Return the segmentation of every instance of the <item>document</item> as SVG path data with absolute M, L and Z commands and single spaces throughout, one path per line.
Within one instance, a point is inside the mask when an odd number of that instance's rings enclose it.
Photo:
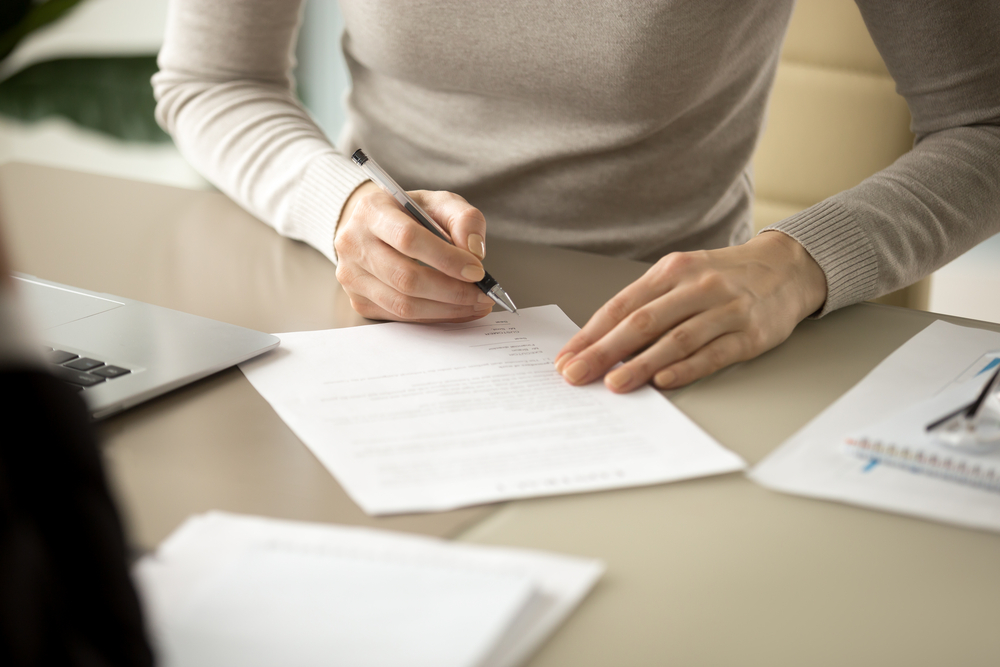
M 854 387 L 754 468 L 750 474 L 751 479 L 767 487 L 785 492 L 834 500 L 987 530 L 1000 530 L 1000 494 L 987 489 L 958 484 L 954 481 L 883 464 L 873 464 L 846 451 L 845 438 L 852 434 L 863 433 L 893 415 L 968 380 L 990 364 L 990 353 L 1000 349 L 1000 333 L 936 321 L 919 333 L 888 357 Z M 928 422 L 938 415 L 925 415 Z
M 134 574 L 144 602 L 161 665 L 182 667 L 330 666 L 361 667 L 511 667 L 525 661 L 581 601 L 604 571 L 599 561 L 531 551 L 470 545 L 370 529 L 322 525 L 214 512 L 190 518 L 153 553 L 137 562 Z
M 929 399 L 915 403 L 883 420 L 848 435 L 844 442 L 845 450 L 873 465 L 895 465 L 911 472 L 936 476 L 956 484 L 966 484 L 1000 493 L 1000 441 L 980 440 L 966 429 L 945 431 L 928 429 L 929 424 L 968 408 L 992 383 L 991 365 L 1000 362 L 1000 358 L 986 354 L 974 365 L 980 371 L 976 376 L 945 389 Z M 978 421 L 979 433 L 989 436 L 1000 436 L 1000 395 L 994 393 L 986 396 Z
M 614 395 L 599 382 L 585 387 L 569 386 L 553 367 L 554 356 L 578 328 L 555 306 L 522 309 L 519 316 L 500 312 L 467 324 L 426 325 L 393 323 L 334 330 L 282 334 L 278 351 L 240 365 L 251 383 L 369 515 L 441 510 L 508 499 L 643 485 L 740 470 L 745 463 L 711 438 L 650 386 L 625 395 Z

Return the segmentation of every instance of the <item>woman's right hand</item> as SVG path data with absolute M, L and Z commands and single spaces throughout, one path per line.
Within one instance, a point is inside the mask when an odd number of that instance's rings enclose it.
M 494 302 L 474 284 L 484 277 L 485 235 L 486 222 L 482 213 L 459 196 L 448 192 L 412 191 L 409 195 L 446 230 L 456 244 L 451 245 L 426 229 L 372 182 L 366 182 L 357 188 L 345 204 L 333 242 L 338 256 L 337 278 L 351 299 L 352 308 L 369 319 L 423 322 L 462 322 L 480 318 L 491 312 Z

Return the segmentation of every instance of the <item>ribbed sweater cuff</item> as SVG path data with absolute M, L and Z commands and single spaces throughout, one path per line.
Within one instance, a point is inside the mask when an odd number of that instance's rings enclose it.
M 841 307 L 875 297 L 878 272 L 877 258 L 872 244 L 849 211 L 836 201 L 826 200 L 767 228 L 785 233 L 800 243 L 819 265 L 824 272 L 827 283 L 827 298 L 822 308 L 812 317 L 820 317 Z
M 336 264 L 337 260 L 333 242 L 337 224 L 346 201 L 354 190 L 368 179 L 364 173 L 344 157 L 334 153 L 328 153 L 316 158 L 308 168 L 297 190 L 291 213 L 289 236 L 306 242 L 321 252 Z

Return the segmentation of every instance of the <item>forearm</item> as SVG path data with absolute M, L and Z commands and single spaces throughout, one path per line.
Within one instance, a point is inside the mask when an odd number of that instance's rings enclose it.
M 160 71 L 154 78 L 158 121 L 172 135 L 185 157 L 209 180 L 239 204 L 289 237 L 305 240 L 333 259 L 333 231 L 347 198 L 366 177 L 337 152 L 295 98 L 291 83 L 292 52 L 300 7 L 300 0 L 218 0 L 208 3 L 191 0 L 171 0 L 164 47 L 159 56 Z
M 875 292 L 882 294 L 903 287 L 932 272 L 1000 230 L 1000 126 L 975 126 L 956 128 L 935 133 L 921 140 L 913 150 L 899 159 L 894 165 L 838 197 L 852 211 L 874 243 L 879 270 Z
M 984 125 L 954 128 L 933 133 L 889 167 L 854 187 L 773 226 L 795 238 L 812 254 L 828 278 L 828 299 L 823 312 L 879 296 L 917 281 L 1000 230 L 1000 127 Z
M 911 128 L 918 138 L 914 148 L 889 167 L 858 185 L 774 226 L 799 240 L 826 272 L 829 298 L 823 312 L 892 291 L 920 279 L 1000 229 L 1000 45 L 1000 5 L 994 0 L 966 0 L 956 3 L 922 0 L 900 3 L 887 0 L 857 0 L 866 24 L 912 114 Z

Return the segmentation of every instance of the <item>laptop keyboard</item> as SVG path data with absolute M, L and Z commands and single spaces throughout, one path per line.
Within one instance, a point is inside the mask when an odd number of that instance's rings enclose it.
M 83 357 L 68 351 L 47 348 L 48 359 L 51 365 L 49 370 L 54 375 L 79 390 L 129 374 L 131 370 L 113 365 L 88 357 Z

